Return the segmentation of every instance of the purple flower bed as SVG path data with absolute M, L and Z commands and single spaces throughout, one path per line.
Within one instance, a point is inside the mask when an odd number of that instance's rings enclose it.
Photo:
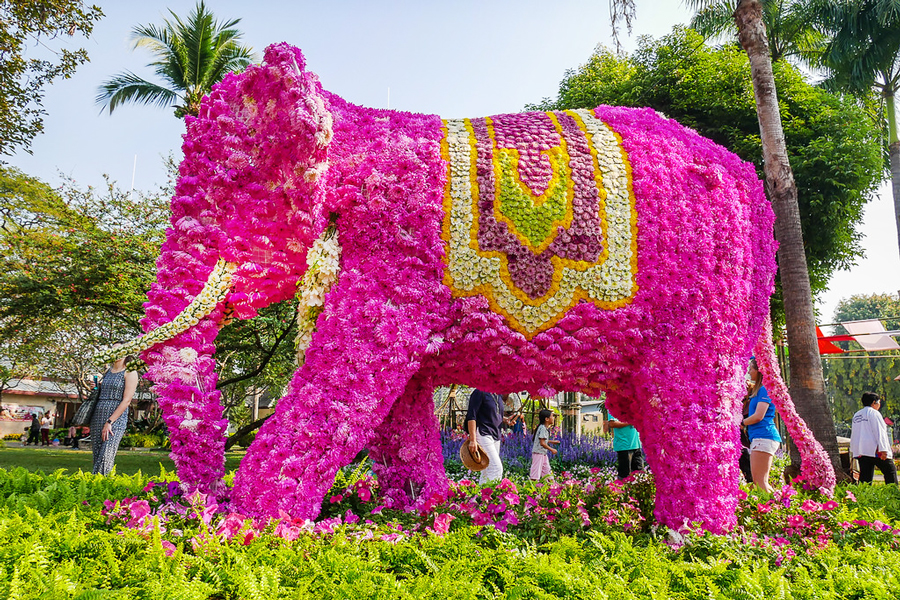
M 616 464 L 616 454 L 613 450 L 611 442 L 596 435 L 584 434 L 578 437 L 571 433 L 557 433 L 553 433 L 553 439 L 561 440 L 558 448 L 559 452 L 555 457 L 551 457 L 551 464 L 556 473 L 575 466 L 594 467 L 608 467 Z M 509 432 L 502 440 L 500 453 L 505 469 L 529 469 L 531 462 L 532 434 L 520 435 Z M 467 438 L 460 430 L 444 429 L 441 434 L 442 451 L 445 462 L 450 461 L 460 462 L 459 451 L 461 446 Z

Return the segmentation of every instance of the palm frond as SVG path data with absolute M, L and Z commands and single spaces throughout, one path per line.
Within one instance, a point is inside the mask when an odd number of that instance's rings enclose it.
M 796 56 L 812 64 L 823 45 L 821 32 L 816 31 L 805 12 L 805 5 L 812 0 L 760 0 L 766 26 L 771 60 L 776 61 L 788 56 Z M 734 14 L 739 4 L 739 0 L 717 0 L 701 1 L 687 1 L 688 4 L 699 8 L 692 19 L 690 26 L 709 39 L 717 40 L 737 34 Z
M 147 25 L 138 25 L 132 30 L 131 37 L 134 49 L 141 48 L 146 48 L 159 57 L 165 56 L 171 43 L 171 31 L 168 27 L 160 28 L 152 24 Z
M 861 94 L 876 86 L 889 86 L 900 77 L 900 13 L 897 9 L 898 0 L 848 0 L 841 2 L 822 0 L 811 0 L 817 22 L 830 39 L 822 54 L 822 63 L 829 71 L 829 83 L 843 88 L 855 94 Z
M 209 63 L 201 83 L 204 88 L 209 89 L 217 82 L 222 80 L 227 74 L 245 69 L 254 59 L 253 51 L 248 48 L 229 44 L 222 48 L 217 49 L 212 59 Z
M 178 94 L 171 90 L 147 81 L 131 72 L 124 72 L 114 76 L 99 87 L 95 102 L 108 110 L 110 114 L 121 104 L 130 102 L 167 107 L 172 106 L 179 98 Z
M 727 33 L 733 34 L 736 30 L 734 15 L 737 5 L 737 0 L 726 0 L 726 1 L 710 5 L 699 10 L 692 18 L 689 26 L 708 39 L 717 39 Z
M 154 103 L 169 106 L 179 98 L 184 102 L 175 113 L 181 115 L 195 112 L 202 97 L 209 93 L 210 89 L 230 72 L 244 68 L 255 58 L 251 49 L 240 44 L 242 33 L 236 27 L 240 19 L 218 22 L 202 0 L 200 0 L 184 20 L 170 9 L 171 19 L 165 19 L 162 25 L 138 25 L 132 31 L 133 47 L 150 50 L 154 60 L 148 64 L 159 78 L 164 81 L 164 85 L 151 84 L 133 74 L 118 75 L 101 87 L 97 99 L 98 103 L 105 104 L 115 98 L 112 108 L 124 102 Z

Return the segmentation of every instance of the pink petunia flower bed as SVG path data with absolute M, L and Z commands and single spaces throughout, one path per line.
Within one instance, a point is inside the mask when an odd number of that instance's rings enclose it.
M 651 475 L 640 471 L 624 480 L 610 481 L 597 470 L 589 476 L 575 480 L 564 473 L 558 481 L 539 484 L 506 480 L 482 488 L 467 479 L 452 484 L 446 496 L 429 498 L 417 509 L 395 507 L 390 498 L 381 497 L 377 480 L 366 474 L 335 486 L 329 493 L 323 517 L 315 521 L 293 518 L 284 513 L 280 518 L 251 518 L 233 511 L 230 502 L 197 492 L 183 496 L 176 482 L 149 483 L 141 495 L 106 504 L 102 512 L 111 526 L 136 531 L 147 537 L 158 536 L 169 555 L 176 551 L 203 552 L 218 544 L 248 544 L 278 540 L 289 543 L 306 536 L 328 537 L 338 533 L 351 539 L 391 542 L 428 535 L 443 536 L 455 529 L 470 527 L 482 532 L 493 530 L 515 536 L 522 544 L 551 542 L 567 536 L 578 538 L 617 533 L 663 539 L 672 549 L 690 552 L 698 544 L 736 543 L 757 549 L 777 566 L 802 553 L 813 554 L 833 544 L 861 544 L 876 541 L 900 550 L 899 524 L 871 517 L 871 511 L 860 507 L 851 489 L 841 490 L 834 498 L 826 497 L 800 479 L 766 497 L 755 491 L 739 491 L 738 525 L 726 535 L 710 534 L 696 524 L 677 532 L 659 524 L 653 517 L 655 487 Z

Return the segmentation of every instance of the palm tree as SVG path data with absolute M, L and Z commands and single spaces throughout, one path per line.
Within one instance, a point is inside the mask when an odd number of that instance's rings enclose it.
M 175 116 L 182 118 L 186 115 L 197 115 L 202 97 L 209 93 L 212 86 L 222 80 L 228 73 L 245 68 L 254 58 L 251 48 L 240 45 L 241 32 L 234 28 L 241 19 L 235 19 L 223 24 L 217 21 L 202 0 L 197 5 L 184 21 L 170 10 L 172 20 L 164 20 L 164 26 L 140 25 L 134 28 L 131 35 L 135 48 L 148 48 L 157 60 L 149 64 L 164 82 L 162 85 L 150 82 L 129 71 L 117 74 L 99 87 L 96 102 L 109 110 L 110 114 L 121 104 L 130 102 L 162 106 L 175 106 Z
M 815 61 L 822 52 L 824 35 L 813 26 L 809 19 L 808 4 L 809 0 L 761 0 L 770 57 L 773 63 L 785 58 L 796 57 L 807 63 Z M 710 4 L 699 10 L 691 20 L 690 27 L 709 38 L 718 38 L 724 35 L 733 35 L 737 32 L 734 14 L 738 5 L 738 0 L 726 0 Z
M 824 379 L 815 330 L 815 318 L 811 288 L 803 241 L 796 185 L 788 158 L 779 110 L 768 40 L 764 21 L 762 0 L 685 0 L 688 5 L 701 10 L 717 5 L 734 6 L 733 17 L 738 31 L 738 40 L 749 59 L 759 122 L 767 193 L 776 216 L 775 233 L 779 246 L 777 254 L 782 288 L 790 361 L 790 393 L 799 413 L 829 456 L 836 472 L 841 473 L 834 422 L 825 392 Z M 622 4 L 627 0 L 611 0 L 609 2 Z
M 898 245 L 900 245 L 900 138 L 898 132 L 895 98 L 900 88 L 900 4 L 895 0 L 814 0 L 812 7 L 816 20 L 830 38 L 822 55 L 821 63 L 830 73 L 825 85 L 864 97 L 876 90 L 883 102 L 882 118 L 887 122 L 887 141 L 896 223 L 898 230 Z

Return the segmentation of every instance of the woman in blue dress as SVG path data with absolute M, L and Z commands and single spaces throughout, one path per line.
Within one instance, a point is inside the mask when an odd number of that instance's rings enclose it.
M 747 429 L 748 436 L 750 440 L 750 467 L 754 484 L 767 493 L 771 493 L 772 489 L 768 482 L 770 472 L 775 454 L 782 440 L 775 426 L 774 420 L 776 411 L 763 384 L 763 378 L 758 369 L 758 365 L 756 359 L 750 359 L 749 376 L 750 380 L 748 392 L 749 401 L 748 416 L 741 422 Z

